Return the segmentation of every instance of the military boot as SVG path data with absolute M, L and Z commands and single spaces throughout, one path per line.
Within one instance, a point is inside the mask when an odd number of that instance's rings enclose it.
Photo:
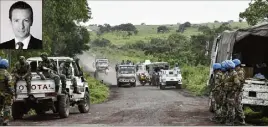
M 59 89 L 59 85 L 56 85 L 55 92 L 57 92 L 58 94 Z
M 67 94 L 68 92 L 66 90 L 66 84 L 64 82 L 62 85 L 62 92 L 63 94 Z
M 80 91 L 79 91 L 77 86 L 75 86 L 74 89 L 73 93 L 80 94 L 81 94 Z

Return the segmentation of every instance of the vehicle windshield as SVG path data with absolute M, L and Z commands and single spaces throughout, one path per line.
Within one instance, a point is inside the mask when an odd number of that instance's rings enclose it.
M 134 69 L 130 68 L 121 68 L 119 71 L 120 74 L 134 74 L 135 73 Z
M 97 63 L 99 65 L 108 65 L 108 62 L 102 61 Z

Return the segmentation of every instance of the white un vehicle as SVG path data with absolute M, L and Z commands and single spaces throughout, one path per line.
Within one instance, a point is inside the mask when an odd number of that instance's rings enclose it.
M 67 118 L 69 115 L 69 110 L 70 106 L 78 105 L 78 108 L 81 113 L 85 113 L 89 112 L 90 104 L 90 97 L 89 90 L 87 82 L 83 79 L 83 73 L 80 68 L 78 61 L 74 61 L 72 58 L 66 57 L 48 57 L 48 59 L 53 59 L 56 63 L 58 70 L 61 63 L 68 59 L 72 60 L 71 66 L 75 77 L 77 81 L 78 88 L 81 94 L 74 94 L 73 92 L 74 88 L 73 88 L 71 80 L 67 79 L 66 86 L 66 90 L 69 94 L 61 94 L 61 86 L 59 89 L 58 94 L 55 90 L 55 84 L 53 79 L 41 80 L 40 76 L 36 74 L 36 70 L 38 66 L 38 64 L 43 60 L 39 57 L 32 57 L 26 60 L 30 64 L 32 77 L 31 84 L 32 88 L 31 93 L 32 95 L 28 97 L 27 92 L 26 86 L 26 82 L 22 80 L 23 81 L 19 81 L 15 84 L 16 90 L 16 96 L 14 102 L 12 106 L 12 113 L 13 119 L 22 119 L 23 115 L 27 113 L 31 108 L 35 110 L 38 115 L 45 114 L 45 112 L 51 110 L 55 113 L 59 114 L 60 118 Z
M 97 68 L 96 69 L 94 73 L 94 77 L 97 78 L 98 77 L 98 73 L 105 73 L 105 75 L 108 75 L 109 67 L 109 60 L 105 58 L 99 58 L 94 60 L 96 61 L 94 62 L 93 63 L 93 68 Z
M 173 69 L 175 70 L 171 69 L 173 70 L 161 70 L 160 73 L 160 84 L 159 82 L 160 86 L 160 89 L 165 89 L 166 86 L 175 86 L 177 90 L 178 89 L 181 89 L 182 81 L 182 77 L 180 71 L 181 70 L 177 70 Z

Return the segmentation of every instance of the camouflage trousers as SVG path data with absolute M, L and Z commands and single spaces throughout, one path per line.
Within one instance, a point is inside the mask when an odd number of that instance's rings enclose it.
M 60 85 L 60 80 L 62 83 L 62 87 L 64 87 L 65 86 L 66 88 L 66 79 L 64 79 L 64 76 L 55 74 L 56 73 L 44 73 L 44 75 L 46 78 L 50 78 L 54 80 L 56 88 L 56 92 L 58 92 Z
M 226 94 L 226 106 L 227 110 L 226 119 L 226 124 L 232 125 L 234 124 L 235 114 L 235 92 L 233 91 L 227 91 Z
M 215 114 L 214 113 L 215 117 L 214 115 L 215 118 L 220 118 L 220 119 L 224 117 L 222 113 L 222 109 L 223 103 L 224 93 L 222 91 L 216 90 L 214 91 L 213 92 L 213 97 L 215 100 L 216 105 Z
M 243 111 L 243 107 L 242 102 L 241 104 L 243 92 L 239 91 L 238 90 L 235 94 L 235 113 L 236 115 L 235 116 L 237 120 L 241 121 L 245 119 L 245 116 Z
M 11 109 L 12 111 L 11 107 L 13 102 L 13 96 L 9 94 L 5 94 L 4 96 L 2 95 L 0 95 L 0 112 L 1 118 L 5 124 L 6 123 L 10 121 L 9 120 L 12 118 L 11 113 Z
M 67 79 L 71 79 L 71 81 L 73 85 L 73 87 L 77 87 L 77 81 L 75 77 L 73 76 L 68 77 L 68 78 L 64 75 L 63 74 L 61 75 L 60 76 L 62 82 L 66 82 Z M 66 88 L 66 85 L 65 86 Z
M 26 82 L 27 91 L 31 91 L 31 78 L 33 77 L 30 76 L 25 77 L 24 79 Z M 20 80 L 19 77 L 15 77 L 15 84 Z

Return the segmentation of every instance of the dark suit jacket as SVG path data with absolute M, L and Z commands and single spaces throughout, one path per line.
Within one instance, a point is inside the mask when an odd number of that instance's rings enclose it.
M 43 45 L 42 47 L 42 41 L 38 39 L 33 37 L 34 36 L 31 36 L 28 46 L 29 47 L 25 50 L 30 49 L 42 49 Z M 13 39 L 11 40 L 0 44 L 0 49 L 16 49 L 15 44 L 15 39 Z

